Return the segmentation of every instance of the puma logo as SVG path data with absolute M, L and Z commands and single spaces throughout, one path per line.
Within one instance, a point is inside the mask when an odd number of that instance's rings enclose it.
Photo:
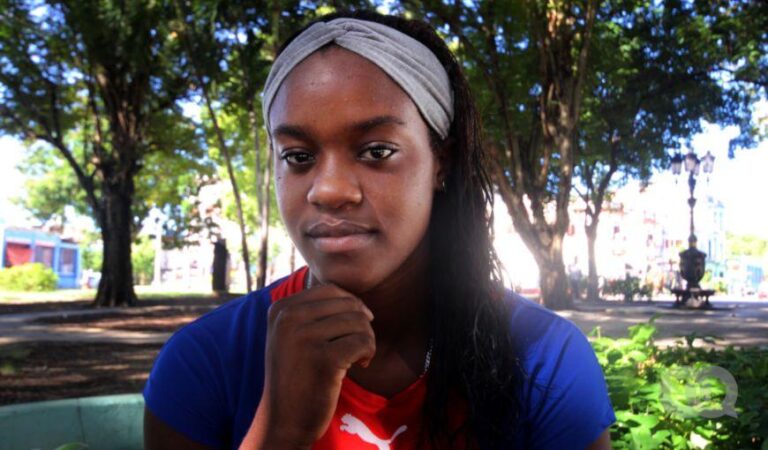
M 341 419 L 343 423 L 339 429 L 353 435 L 358 435 L 363 441 L 377 446 L 378 450 L 391 450 L 390 445 L 395 438 L 407 430 L 407 426 L 405 425 L 400 426 L 395 432 L 390 439 L 386 440 L 381 439 L 371 432 L 369 428 L 361 421 L 350 414 L 345 414 Z

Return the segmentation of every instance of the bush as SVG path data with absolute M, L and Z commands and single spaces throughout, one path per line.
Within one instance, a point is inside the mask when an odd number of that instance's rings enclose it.
M 602 291 L 604 295 L 622 295 L 625 302 L 632 302 L 635 297 L 642 298 L 650 300 L 653 294 L 653 286 L 651 283 L 641 284 L 641 280 L 637 277 L 629 276 L 629 277 L 611 280 L 607 280 Z
M 41 263 L 29 263 L 0 270 L 0 289 L 12 291 L 38 292 L 55 290 L 57 286 L 58 278 L 54 271 Z
M 685 337 L 686 343 L 678 342 L 676 347 L 661 349 L 654 345 L 653 337 L 656 332 L 653 318 L 648 322 L 631 327 L 627 338 L 612 339 L 600 336 L 598 327 L 589 334 L 594 337 L 592 344 L 605 375 L 617 420 L 611 428 L 613 449 L 736 449 L 763 448 L 768 438 L 768 391 L 764 388 L 768 377 L 768 351 L 760 348 L 735 349 L 731 347 L 721 350 L 694 348 L 692 343 L 699 337 L 691 335 Z M 738 390 L 733 410 L 736 417 L 709 413 L 715 411 L 726 410 L 728 389 L 721 379 L 709 376 L 714 366 L 723 368 L 734 377 Z

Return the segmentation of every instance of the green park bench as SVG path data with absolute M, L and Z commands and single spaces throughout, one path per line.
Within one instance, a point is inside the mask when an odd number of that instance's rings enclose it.
M 91 450 L 138 450 L 143 448 L 143 417 L 144 401 L 140 393 L 120 395 L 89 397 L 11 405 L 0 407 L 0 450 L 52 450 L 67 444 L 79 443 L 84 445 L 67 446 L 75 449 L 80 448 Z

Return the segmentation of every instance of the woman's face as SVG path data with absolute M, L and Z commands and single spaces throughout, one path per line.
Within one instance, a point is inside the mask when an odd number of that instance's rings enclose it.
M 439 163 L 430 146 L 428 128 L 409 96 L 378 67 L 361 56 L 336 46 L 313 54 L 296 66 L 280 87 L 269 112 L 275 167 L 277 198 L 282 217 L 292 239 L 320 282 L 336 284 L 354 293 L 364 293 L 394 276 L 422 253 L 430 217 L 434 192 L 439 184 Z

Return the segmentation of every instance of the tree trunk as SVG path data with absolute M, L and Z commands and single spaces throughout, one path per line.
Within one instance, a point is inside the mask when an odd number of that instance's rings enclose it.
M 249 123 L 253 132 L 255 159 L 255 173 L 260 226 L 259 233 L 259 261 L 256 279 L 258 290 L 266 286 L 266 278 L 268 258 L 269 224 L 270 204 L 271 163 L 271 153 L 267 151 L 267 161 L 263 165 L 261 159 L 261 149 L 259 131 L 258 115 L 255 109 L 253 102 L 248 102 Z
M 246 278 L 246 288 L 249 293 L 252 287 L 252 280 L 250 270 L 250 258 L 247 240 L 246 228 L 241 197 L 240 192 L 235 175 L 232 163 L 232 158 L 222 131 L 219 124 L 216 112 L 213 107 L 208 84 L 203 74 L 200 62 L 195 59 L 195 52 L 189 42 L 190 38 L 195 38 L 194 22 L 189 28 L 193 31 L 184 40 L 187 55 L 191 63 L 194 75 L 201 89 L 204 102 L 211 119 L 217 141 L 219 145 L 221 153 L 224 158 L 234 197 L 238 224 L 241 235 L 241 249 Z M 181 6 L 181 2 L 176 2 L 176 6 L 183 17 L 187 14 Z M 186 27 L 187 23 L 181 22 Z
M 587 290 L 587 301 L 597 301 L 600 299 L 596 261 L 595 246 L 596 246 L 597 228 L 598 222 L 593 218 L 593 222 L 585 227 L 588 247 L 588 267 Z
M 133 177 L 127 177 L 122 183 L 116 186 L 106 182 L 102 184 L 103 210 L 101 229 L 103 245 L 103 256 L 101 276 L 96 297 L 92 304 L 97 307 L 130 306 L 136 305 L 137 299 L 133 286 L 133 273 L 131 256 L 132 226 L 132 215 L 131 208 L 133 193 Z
M 540 282 L 541 294 L 548 309 L 555 310 L 573 309 L 573 303 L 569 288 L 569 281 L 563 265 L 560 263 L 560 267 L 554 266 L 540 266 Z
M 582 19 L 583 26 L 574 28 L 572 24 L 579 22 L 580 18 L 568 15 L 573 12 L 563 5 L 535 2 L 529 2 L 533 36 L 538 53 L 540 92 L 532 126 L 527 137 L 515 129 L 508 103 L 511 98 L 501 75 L 501 54 L 496 44 L 495 24 L 483 25 L 479 30 L 488 42 L 487 51 L 476 51 L 474 43 L 464 35 L 454 15 L 452 28 L 480 64 L 491 93 L 494 97 L 503 141 L 489 141 L 493 180 L 513 220 L 515 228 L 536 259 L 540 272 L 540 286 L 545 306 L 552 309 L 564 309 L 573 307 L 568 280 L 562 258 L 562 241 L 569 224 L 568 209 L 571 197 L 575 144 L 592 30 L 596 12 L 596 1 L 589 0 Z M 554 206 L 555 219 L 550 216 L 550 206 Z
M 559 242 L 553 242 L 552 246 L 548 249 L 541 249 L 537 252 L 536 257 L 540 273 L 540 283 L 541 295 L 545 306 L 550 309 L 556 310 L 573 309 L 573 301 L 569 287 L 569 279 L 566 273 L 565 266 L 563 262 L 562 248 Z
M 588 164 L 583 171 L 588 191 L 580 197 L 585 203 L 586 212 L 585 219 L 585 229 L 587 237 L 588 251 L 588 258 L 587 301 L 600 301 L 600 296 L 596 262 L 596 253 L 595 249 L 600 216 L 603 209 L 603 205 L 612 177 L 618 169 L 618 162 L 621 138 L 617 131 L 612 138 L 608 169 L 603 175 L 599 177 L 596 184 L 593 178 L 595 174 L 594 166 Z
M 271 173 L 271 153 L 270 153 L 264 166 L 264 171 L 262 179 L 261 212 L 261 231 L 260 254 L 259 265 L 260 271 L 256 286 L 260 289 L 266 286 L 266 279 L 268 256 L 269 222 L 270 212 L 270 195 Z
M 241 235 L 241 249 L 246 278 L 246 288 L 249 293 L 252 288 L 252 280 L 250 270 L 250 259 L 247 241 L 247 235 L 242 202 L 240 192 L 235 175 L 232 163 L 232 159 L 221 129 L 219 125 L 216 113 L 212 105 L 207 86 L 204 82 L 202 76 L 198 76 L 205 103 L 210 116 L 219 145 L 220 149 L 225 160 L 228 175 L 233 192 L 237 216 L 237 220 Z

